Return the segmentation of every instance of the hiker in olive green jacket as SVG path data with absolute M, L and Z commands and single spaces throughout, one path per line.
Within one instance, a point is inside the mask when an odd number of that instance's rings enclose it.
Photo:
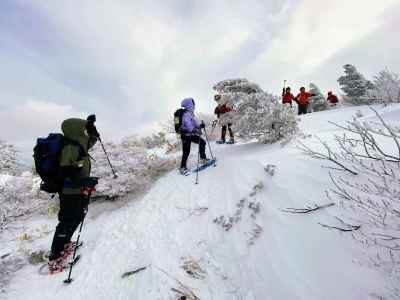
M 72 236 L 86 214 L 89 200 L 91 193 L 94 192 L 94 187 L 97 183 L 97 179 L 90 176 L 91 168 L 90 157 L 87 151 L 93 147 L 99 137 L 97 130 L 94 124 L 96 120 L 94 115 L 90 115 L 87 120 L 73 118 L 65 120 L 62 124 L 62 131 L 64 135 L 64 145 L 61 153 L 60 160 L 59 181 L 62 188 L 59 192 L 60 204 L 60 208 L 58 217 L 59 221 L 54 235 L 49 258 L 49 268 L 51 272 L 61 271 L 67 257 L 74 249 L 75 245 L 71 241 Z

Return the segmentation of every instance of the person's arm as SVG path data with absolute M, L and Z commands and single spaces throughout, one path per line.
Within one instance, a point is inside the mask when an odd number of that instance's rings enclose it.
M 215 108 L 214 113 L 215 114 L 217 115 L 217 118 L 221 117 L 220 116 L 220 110 L 219 105 Z
M 79 186 L 80 180 L 82 179 L 80 175 L 81 175 L 81 171 L 84 165 L 84 160 L 80 156 L 79 147 L 75 145 L 65 145 L 61 153 L 60 166 L 58 176 L 58 182 L 64 184 L 66 179 L 69 179 L 70 183 L 76 187 Z

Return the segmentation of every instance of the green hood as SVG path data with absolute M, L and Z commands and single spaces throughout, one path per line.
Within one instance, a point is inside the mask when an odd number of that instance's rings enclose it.
M 65 120 L 62 124 L 62 131 L 65 137 L 69 139 L 79 143 L 84 149 L 84 150 L 88 152 L 89 138 L 86 128 L 87 121 L 83 119 L 73 118 Z

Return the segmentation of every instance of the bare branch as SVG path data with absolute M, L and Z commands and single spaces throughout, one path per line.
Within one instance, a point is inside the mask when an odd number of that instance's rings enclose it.
M 330 207 L 336 205 L 333 203 L 329 203 L 324 205 L 318 206 L 320 205 L 315 204 L 314 207 L 309 207 L 309 206 L 305 208 L 291 208 L 281 209 L 281 211 L 289 213 L 308 213 L 312 212 L 325 208 Z
M 325 225 L 327 224 L 317 223 L 323 227 L 330 229 L 335 229 L 344 232 L 349 232 L 358 230 L 362 227 L 359 225 L 349 225 L 349 227 L 345 228 L 335 226 Z

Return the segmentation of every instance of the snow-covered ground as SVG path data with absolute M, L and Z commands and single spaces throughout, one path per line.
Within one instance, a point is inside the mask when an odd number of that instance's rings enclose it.
M 385 273 L 369 259 L 371 249 L 356 241 L 351 234 L 327 229 L 318 224 L 334 224 L 342 213 L 341 208 L 336 206 L 320 210 L 311 214 L 291 214 L 281 210 L 287 208 L 301 208 L 309 205 L 329 203 L 324 191 L 331 186 L 327 168 L 321 168 L 321 162 L 304 155 L 294 141 L 284 146 L 253 143 L 217 146 L 212 145 L 218 160 L 217 166 L 200 173 L 199 184 L 194 185 L 194 176 L 182 177 L 174 171 L 161 178 L 143 198 L 112 211 L 99 204 L 91 208 L 82 236 L 85 243 L 80 251 L 82 258 L 73 271 L 74 281 L 68 287 L 62 283 L 66 273 L 49 276 L 38 275 L 39 266 L 27 265 L 17 272 L 0 298 L 5 299 L 178 299 L 179 291 L 195 295 L 200 299 L 244 299 L 248 300 L 281 299 L 395 299 L 392 290 L 398 282 L 391 281 L 391 274 Z M 361 108 L 341 108 L 307 115 L 301 117 L 302 142 L 317 146 L 311 135 L 315 134 L 330 142 L 339 130 L 327 120 L 341 123 L 350 119 Z M 21 249 L 48 249 L 52 234 L 39 234 L 55 226 L 57 220 L 40 217 L 25 222 L 27 233 L 37 233 L 35 239 L 27 241 L 14 241 L 12 245 Z M 400 120 L 400 106 L 394 106 L 381 110 L 395 122 Z M 148 269 L 124 278 L 121 274 L 141 267 Z M 375 115 L 364 106 L 361 110 L 365 120 Z M 10 247 L 8 241 L 0 241 Z

